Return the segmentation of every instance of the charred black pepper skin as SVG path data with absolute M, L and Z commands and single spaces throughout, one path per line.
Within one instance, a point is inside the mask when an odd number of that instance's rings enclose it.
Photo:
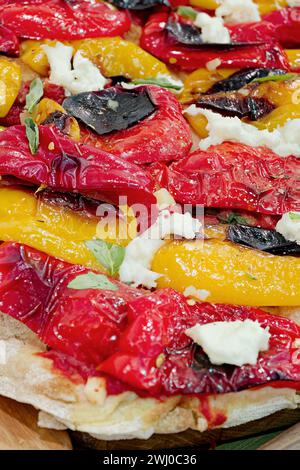
M 120 87 L 112 87 L 99 92 L 85 92 L 68 98 L 64 100 L 63 105 L 64 109 L 71 115 L 78 119 L 87 126 L 94 130 L 97 134 L 102 135 L 112 132 L 126 129 L 141 121 L 152 114 L 157 109 L 145 87 L 139 87 L 138 89 L 126 90 Z

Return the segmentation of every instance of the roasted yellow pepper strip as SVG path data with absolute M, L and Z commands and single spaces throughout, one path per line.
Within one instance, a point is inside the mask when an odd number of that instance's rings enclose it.
M 171 75 L 164 63 L 160 61 L 134 43 L 125 40 L 119 37 L 113 38 L 108 38 L 90 39 L 84 40 L 75 45 L 85 56 L 99 65 L 104 75 L 109 76 L 123 75 L 131 79 L 137 79 L 157 77 L 159 75 Z
M 5 117 L 8 113 L 14 102 L 18 94 L 21 87 L 22 75 L 20 66 L 16 63 L 0 56 L 0 117 Z
M 201 8 L 209 10 L 214 10 L 218 7 L 219 3 L 218 0 L 190 0 L 190 5 Z
M 252 121 L 251 124 L 262 130 L 266 129 L 270 131 L 274 130 L 278 126 L 283 126 L 289 119 L 293 119 L 300 118 L 300 104 L 296 105 L 288 104 L 289 105 L 284 105 L 277 108 L 263 118 L 257 121 Z
M 20 57 L 22 61 L 38 74 L 42 76 L 47 76 L 49 71 L 49 65 L 47 57 L 41 45 L 46 44 L 54 46 L 57 41 L 51 40 L 53 41 L 47 40 L 42 41 L 30 40 L 26 40 L 21 43 L 20 53 Z
M 165 65 L 160 61 L 134 43 L 125 40 L 120 37 L 108 38 L 90 39 L 79 41 L 75 41 L 65 44 L 73 46 L 75 50 L 79 50 L 92 61 L 101 68 L 103 74 L 108 77 L 118 75 L 122 75 L 132 79 L 148 78 L 156 77 L 160 74 L 165 75 L 170 75 L 170 73 Z M 47 76 L 49 71 L 49 66 L 46 54 L 41 46 L 44 44 L 55 45 L 56 41 L 35 41 L 29 40 L 23 42 L 21 46 L 21 60 L 38 73 L 43 76 Z
M 300 49 L 289 49 L 285 50 L 285 54 L 286 53 L 292 70 L 299 70 L 300 66 Z
M 43 98 L 38 104 L 35 108 L 33 112 L 33 118 L 36 123 L 39 124 L 43 123 L 50 115 L 56 111 L 60 111 L 62 113 L 66 113 L 63 107 L 53 100 L 47 98 Z M 67 133 L 72 140 L 80 141 L 80 128 L 78 123 L 76 119 L 72 117 L 69 117 L 70 121 L 70 125 Z
M 255 121 L 243 120 L 262 130 L 266 129 L 270 131 L 274 129 L 278 126 L 283 126 L 289 119 L 300 118 L 300 80 L 295 80 L 277 81 L 270 81 L 262 82 L 255 90 L 251 92 L 251 96 L 259 98 L 265 98 L 273 104 L 276 108 L 261 119 Z M 207 123 L 207 119 L 201 114 L 193 116 L 186 113 L 185 116 L 191 126 L 200 138 L 206 138 L 208 134 L 206 129 Z M 193 100 L 192 96 L 197 94 L 193 85 L 197 83 L 196 79 L 187 82 L 193 74 L 186 79 L 185 88 L 181 96 L 181 100 Z M 205 73 L 201 71 L 201 76 L 205 78 Z M 215 77 L 215 73 L 211 76 Z M 210 76 L 208 74 L 208 81 Z
M 158 288 L 171 287 L 182 292 L 189 286 L 208 291 L 207 301 L 211 302 L 255 306 L 300 306 L 300 259 L 295 257 L 284 257 L 276 256 L 243 247 L 232 243 L 215 239 L 213 240 L 186 242 L 174 241 L 165 245 L 155 254 L 151 269 L 164 275 L 158 281 Z
M 276 10 L 283 8 L 287 6 L 287 1 L 285 0 L 254 0 L 254 3 L 258 4 L 259 8 L 260 15 L 264 15 Z
M 98 223 L 97 219 L 81 216 L 69 209 L 39 201 L 31 192 L 12 188 L 0 188 L 0 241 L 13 241 L 23 243 L 54 256 L 75 264 L 81 264 L 98 269 L 102 268 L 83 242 L 97 237 L 110 242 L 126 245 L 127 239 L 116 239 L 113 227 L 111 227 L 111 232 L 106 231 L 107 227 Z
M 196 99 L 202 93 L 204 93 L 212 87 L 217 82 L 227 78 L 238 70 L 236 69 L 225 69 L 221 68 L 214 71 L 210 71 L 205 68 L 200 68 L 188 75 L 184 81 L 184 87 L 182 92 L 179 97 L 179 100 L 183 103 L 188 103 Z

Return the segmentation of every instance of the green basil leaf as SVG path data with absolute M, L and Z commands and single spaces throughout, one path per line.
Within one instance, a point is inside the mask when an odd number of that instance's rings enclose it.
M 109 280 L 106 275 L 101 274 L 97 274 L 92 272 L 88 272 L 90 273 L 79 275 L 76 277 L 68 284 L 68 288 L 79 290 L 91 289 L 108 290 L 115 291 L 119 288 Z
M 243 439 L 238 440 L 231 442 L 218 445 L 214 450 L 255 450 L 269 441 L 273 439 L 283 431 L 276 431 L 263 435 L 261 435 Z
M 244 217 L 240 216 L 238 213 L 232 212 L 226 217 L 221 216 L 217 216 L 218 220 L 222 223 L 227 224 L 231 224 L 236 223 L 244 225 L 249 225 L 249 224 L 248 220 Z
M 289 212 L 289 218 L 293 221 L 300 221 L 300 213 L 293 212 Z
M 159 78 L 136 79 L 131 82 L 136 85 L 143 84 L 151 84 L 159 86 L 165 88 L 177 90 L 181 90 L 183 87 L 183 85 L 180 85 L 175 82 L 170 81 L 167 77 L 161 77 Z
M 118 273 L 120 267 L 124 259 L 125 253 L 125 248 L 121 246 L 114 244 L 109 243 L 101 240 L 90 240 L 86 241 L 86 245 L 94 255 L 101 265 L 105 267 L 111 276 L 113 276 Z
M 25 120 L 26 134 L 28 141 L 30 150 L 33 155 L 37 152 L 39 144 L 39 130 L 37 124 L 34 122 L 32 118 L 26 118 Z
M 269 81 L 283 81 L 292 79 L 296 79 L 298 76 L 300 79 L 300 77 L 298 74 L 294 73 L 286 73 L 288 74 L 276 75 L 270 75 L 263 77 L 254 79 L 251 83 L 256 82 L 261 83 Z
M 31 114 L 33 110 L 42 97 L 44 92 L 43 89 L 43 83 L 41 79 L 39 78 L 35 78 L 31 83 L 29 91 L 26 97 L 26 104 L 25 109 Z
M 196 19 L 198 12 L 194 9 L 191 7 L 186 6 L 182 6 L 177 9 L 177 13 L 182 16 L 193 19 L 194 20 Z

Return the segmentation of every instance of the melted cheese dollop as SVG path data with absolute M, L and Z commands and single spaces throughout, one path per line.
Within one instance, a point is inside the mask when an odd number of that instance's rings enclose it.
M 195 238 L 197 233 L 199 233 L 202 225 L 200 221 L 194 218 L 188 212 L 183 214 L 177 213 L 171 213 L 167 210 L 162 210 L 159 215 L 157 221 L 147 230 L 141 235 L 132 240 L 126 247 L 124 259 L 119 271 L 119 277 L 122 282 L 132 284 L 136 286 L 142 285 L 150 289 L 156 287 L 156 280 L 162 275 L 151 270 L 151 263 L 156 252 L 165 243 L 165 239 L 171 235 L 191 240 Z
M 207 150 L 210 146 L 220 144 L 226 141 L 230 141 L 237 142 L 255 147 L 265 146 L 273 151 L 278 155 L 284 157 L 291 155 L 300 157 L 300 119 L 292 119 L 287 121 L 284 126 L 280 126 L 272 131 L 258 129 L 254 126 L 243 122 L 237 117 L 225 117 L 210 110 L 197 108 L 195 105 L 190 105 L 184 112 L 191 115 L 204 115 L 207 119 L 208 123 L 206 127 L 209 133 L 208 137 L 200 141 L 199 146 L 201 150 Z
M 197 324 L 191 328 L 185 331 L 186 335 L 190 337 L 193 341 L 202 347 L 204 351 L 208 356 L 211 363 L 216 365 L 229 364 L 237 366 L 241 366 L 246 364 L 255 365 L 257 362 L 259 351 L 268 351 L 270 335 L 268 328 L 262 328 L 258 322 L 247 319 L 244 322 L 239 320 L 230 322 L 223 321 L 210 323 L 203 325 Z
M 258 5 L 252 0 L 221 0 L 220 5 L 217 9 L 215 13 L 217 17 L 223 17 L 224 21 L 229 24 L 234 24 L 250 22 L 256 22 L 261 20 L 259 12 Z
M 276 231 L 285 237 L 285 239 L 290 241 L 295 242 L 300 245 L 300 212 L 289 212 L 284 214 L 278 222 L 276 226 Z
M 107 80 L 101 73 L 97 66 L 94 64 L 87 58 L 82 55 L 80 51 L 76 52 L 73 59 L 73 70 L 72 67 L 72 59 L 74 51 L 73 47 L 57 42 L 55 46 L 44 45 L 42 46 L 47 56 L 50 67 L 50 82 L 64 87 L 67 95 L 75 95 L 84 92 L 103 90 Z
M 205 13 L 198 13 L 194 22 L 195 26 L 201 29 L 201 37 L 204 43 L 221 44 L 229 44 L 231 40 L 229 31 L 224 25 L 223 18 L 212 17 Z

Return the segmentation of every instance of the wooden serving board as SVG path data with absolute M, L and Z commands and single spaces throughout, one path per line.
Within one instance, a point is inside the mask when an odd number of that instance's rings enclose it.
M 71 450 L 72 446 L 70 438 L 67 432 L 44 429 L 39 428 L 37 425 L 38 412 L 34 408 L 0 396 L 0 450 Z
M 284 410 L 262 419 L 254 421 L 235 427 L 227 429 L 217 429 L 201 433 L 191 430 L 176 434 L 160 435 L 155 435 L 147 440 L 137 440 L 139 439 L 116 441 L 101 441 L 91 438 L 89 435 L 81 433 L 71 433 L 72 438 L 75 446 L 82 448 L 91 448 L 101 450 L 156 450 L 196 446 L 199 448 L 213 448 L 218 444 L 232 441 L 256 435 L 287 428 L 300 422 L 300 407 L 296 410 Z M 296 443 L 295 433 L 298 432 L 298 437 L 300 441 L 300 430 L 298 427 L 290 439 L 288 436 L 285 445 Z

